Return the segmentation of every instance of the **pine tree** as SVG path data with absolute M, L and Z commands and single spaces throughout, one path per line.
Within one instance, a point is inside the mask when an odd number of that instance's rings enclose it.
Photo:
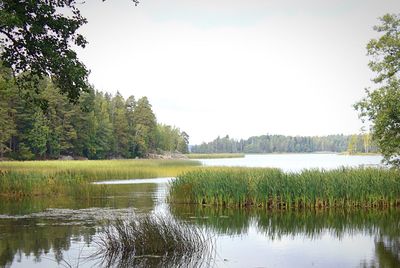
M 128 122 L 125 105 L 125 101 L 121 94 L 118 91 L 112 100 L 112 116 L 113 132 L 114 140 L 113 153 L 118 157 L 129 157 L 128 150 L 129 152 L 128 143 L 129 139 L 128 138 Z
M 9 152 L 11 149 L 10 142 L 13 135 L 16 134 L 15 113 L 16 112 L 12 105 L 12 94 L 15 94 L 15 86 L 12 79 L 10 71 L 4 67 L 0 67 L 0 158 L 3 158 L 5 152 Z
M 47 121 L 41 109 L 37 109 L 33 116 L 32 128 L 29 131 L 27 135 L 27 140 L 32 152 L 37 156 L 44 158 L 46 154 L 47 148 L 47 142 L 50 131 L 48 126 Z
M 95 102 L 94 109 L 94 113 L 96 117 L 96 123 L 95 127 L 96 131 L 95 138 L 95 153 L 91 158 L 99 159 L 103 159 L 107 157 L 110 152 L 112 143 L 113 143 L 112 136 L 112 124 L 110 120 L 109 109 L 110 103 L 101 92 L 96 92 Z
M 138 101 L 135 109 L 133 113 L 134 124 L 135 138 L 136 147 L 135 150 L 137 156 L 142 157 L 147 156 L 150 151 L 154 151 L 156 147 L 156 118 L 153 112 L 150 104 L 147 97 L 141 97 Z

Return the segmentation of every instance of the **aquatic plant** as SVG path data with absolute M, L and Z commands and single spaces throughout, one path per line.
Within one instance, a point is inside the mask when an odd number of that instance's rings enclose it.
M 92 181 L 107 179 L 121 179 L 144 178 L 164 177 L 175 176 L 180 173 L 201 165 L 201 162 L 190 160 L 164 160 L 142 159 L 131 159 L 127 160 L 98 160 L 76 161 L 63 161 L 59 160 L 43 161 L 8 161 L 0 162 L 0 170 L 7 171 L 14 171 L 19 173 L 47 175 L 53 175 L 63 171 L 67 173 L 77 173 L 83 178 Z
M 92 185 L 90 182 L 101 180 L 143 178 L 175 176 L 179 173 L 193 169 L 200 165 L 198 161 L 186 160 L 92 160 L 90 161 L 30 161 L 20 162 L 14 161 L 0 162 L 0 196 L 15 197 L 46 195 L 73 195 L 85 197 L 100 191 L 105 191 L 106 186 Z
M 207 205 L 244 207 L 251 206 L 264 207 L 270 209 L 290 209 L 340 207 L 375 207 L 380 208 L 400 206 L 400 171 L 389 169 L 365 168 L 341 168 L 333 170 L 307 170 L 297 173 L 285 173 L 278 169 L 258 168 L 202 168 L 190 171 L 178 176 L 176 180 L 171 183 L 169 201 L 175 203 L 191 203 Z
M 129 219 L 118 219 L 107 224 L 103 229 L 96 243 L 100 249 L 95 255 L 101 258 L 101 264 L 106 266 L 131 267 L 199 267 L 205 266 L 209 267 L 210 263 L 213 259 L 213 239 L 197 227 L 181 221 L 176 221 L 171 217 L 163 215 L 148 215 L 139 216 Z

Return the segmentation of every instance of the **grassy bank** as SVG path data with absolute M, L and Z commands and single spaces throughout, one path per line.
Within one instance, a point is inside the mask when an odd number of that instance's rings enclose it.
M 329 171 L 311 170 L 306 170 L 299 173 L 285 173 L 278 169 L 254 168 L 203 168 L 187 172 L 179 176 L 171 185 L 169 201 L 179 203 L 192 203 L 221 206 L 234 206 L 238 207 L 255 206 L 276 209 L 304 208 L 351 207 L 388 207 L 400 205 L 400 172 L 396 170 L 366 168 L 362 169 L 338 169 Z
M 103 191 L 106 186 L 92 185 L 92 181 L 119 179 L 147 178 L 176 176 L 178 173 L 188 171 L 201 164 L 195 161 L 175 160 L 100 160 L 96 161 L 92 161 L 33 161 L 19 162 L 15 161 L 5 162 L 0 162 L 0 196 L 13 197 L 44 195 L 70 195 L 72 194 L 86 196 L 96 192 Z
M 190 159 L 208 159 L 227 158 L 241 158 L 245 157 L 245 154 L 239 153 L 220 153 L 206 154 L 202 154 L 192 153 L 185 155 Z

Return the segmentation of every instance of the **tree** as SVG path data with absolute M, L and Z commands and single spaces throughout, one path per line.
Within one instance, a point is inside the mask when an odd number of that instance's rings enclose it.
M 52 77 L 61 91 L 67 94 L 70 99 L 74 101 L 78 99 L 80 92 L 87 90 L 87 82 L 88 70 L 78 59 L 76 54 L 71 48 L 71 43 L 77 46 L 84 48 L 87 42 L 83 36 L 76 33 L 79 27 L 86 23 L 86 19 L 82 17 L 79 11 L 76 7 L 76 1 L 72 0 L 40 0 L 36 1 L 12 0 L 0 0 L 0 32 L 2 36 L 0 43 L 3 47 L 3 51 L 1 57 L 7 67 L 11 67 L 16 74 L 20 74 L 24 72 L 29 72 L 29 74 L 21 76 L 30 81 L 38 79 L 48 75 Z M 73 16 L 67 16 L 62 13 L 62 10 L 68 8 L 71 12 Z
M 71 101 L 77 101 L 81 92 L 88 90 L 87 79 L 89 72 L 85 66 L 77 57 L 76 52 L 71 49 L 72 44 L 84 48 L 88 42 L 82 35 L 77 33 L 78 29 L 87 22 L 86 18 L 82 17 L 79 10 L 76 6 L 79 1 L 73 0 L 37 0 L 33 1 L 21 0 L 0 0 L 0 45 L 3 49 L 1 57 L 5 65 L 13 69 L 15 74 L 25 73 L 28 75 L 20 76 L 20 84 L 33 81 L 35 85 L 44 76 L 51 76 L 61 92 L 66 93 Z M 139 1 L 133 0 L 136 5 Z M 39 87 L 35 86 L 38 92 Z M 70 12 L 70 16 L 65 15 Z
M 1 66 L 0 73 L 0 158 L 2 158 L 5 153 L 11 150 L 9 144 L 12 137 L 16 132 L 15 116 L 15 110 L 12 105 L 12 96 L 15 86 L 11 77 L 9 70 Z
M 135 134 L 134 126 L 135 128 L 134 119 L 134 112 L 136 105 L 136 101 L 134 96 L 129 96 L 127 100 L 126 101 L 126 114 L 128 125 L 128 151 L 129 157 L 134 157 L 135 155 L 135 146 L 136 148 L 135 141 L 135 137 L 134 132 Z
M 357 151 L 357 135 L 352 135 L 349 141 L 348 146 L 347 152 L 351 155 L 352 154 L 356 153 Z
M 151 106 L 147 98 L 148 97 L 143 97 L 138 100 L 135 109 L 133 113 L 134 126 L 135 136 L 136 150 L 136 155 L 142 157 L 146 156 L 151 151 L 155 149 L 156 145 L 155 139 L 157 126 L 156 122 L 156 118 L 151 108 Z
M 129 129 L 127 116 L 126 109 L 126 104 L 124 99 L 122 95 L 118 91 L 112 100 L 112 117 L 111 115 L 113 127 L 114 145 L 113 149 L 116 156 L 121 157 L 128 157 L 129 143 L 128 131 Z
M 75 109 L 67 100 L 67 97 L 59 93 L 58 90 L 51 81 L 47 81 L 46 85 L 41 94 L 42 98 L 45 99 L 48 105 L 45 114 L 48 120 L 51 131 L 48 137 L 48 156 L 51 158 L 57 158 L 61 155 L 72 155 L 73 151 L 74 143 L 76 143 L 77 137 L 77 132 L 73 125 L 73 121 Z
M 373 80 L 379 87 L 374 90 L 366 89 L 367 96 L 359 102 L 355 104 L 355 108 L 360 112 L 360 117 L 363 121 L 368 120 L 371 122 L 371 131 L 373 140 L 377 143 L 384 157 L 385 162 L 394 166 L 400 167 L 400 84 L 399 80 L 400 62 L 400 15 L 391 14 L 387 14 L 380 18 L 381 24 L 374 27 L 374 30 L 382 34 L 379 39 L 371 39 L 367 46 L 368 55 L 373 58 L 369 63 L 369 67 L 377 74 Z
M 177 150 L 181 152 L 182 153 L 188 153 L 189 151 L 188 147 L 189 145 L 189 135 L 184 131 L 180 133 L 180 139 L 179 141 Z
M 29 145 L 30 146 L 33 153 L 41 157 L 44 157 L 47 150 L 47 144 L 48 136 L 50 132 L 50 130 L 47 124 L 46 119 L 43 114 L 42 110 L 38 109 L 38 110 L 34 115 L 33 117 L 34 119 L 32 127 L 28 133 L 27 138 Z
M 101 92 L 96 92 L 94 113 L 96 117 L 96 125 L 95 130 L 96 128 L 95 141 L 95 154 L 90 157 L 91 158 L 99 159 L 103 159 L 107 157 L 107 155 L 110 151 L 112 142 L 112 124 L 110 120 L 109 109 L 110 104 Z

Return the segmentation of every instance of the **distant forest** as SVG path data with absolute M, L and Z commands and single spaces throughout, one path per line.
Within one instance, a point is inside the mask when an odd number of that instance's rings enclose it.
M 29 86 L 17 87 L 9 70 L 1 67 L 0 72 L 0 157 L 23 160 L 36 159 L 56 159 L 66 157 L 97 159 L 146 157 L 151 153 L 158 153 L 164 151 L 178 151 L 184 153 L 188 152 L 188 135 L 178 128 L 157 123 L 155 115 L 147 98 L 143 97 L 137 100 L 132 95 L 126 99 L 119 93 L 113 95 L 92 89 L 87 92 L 82 93 L 76 104 L 71 103 L 66 96 L 60 93 L 58 88 L 48 79 L 41 79 L 38 92 Z
M 191 146 L 191 152 L 194 153 L 297 153 L 320 152 L 347 152 L 351 154 L 360 153 L 368 153 L 377 152 L 378 150 L 377 146 L 372 142 L 370 134 L 360 134 L 358 135 L 339 135 L 317 136 L 310 137 L 306 136 L 263 135 L 251 137 L 246 140 L 243 139 L 239 140 L 232 139 L 228 136 L 221 138 L 219 137 L 210 142 Z

